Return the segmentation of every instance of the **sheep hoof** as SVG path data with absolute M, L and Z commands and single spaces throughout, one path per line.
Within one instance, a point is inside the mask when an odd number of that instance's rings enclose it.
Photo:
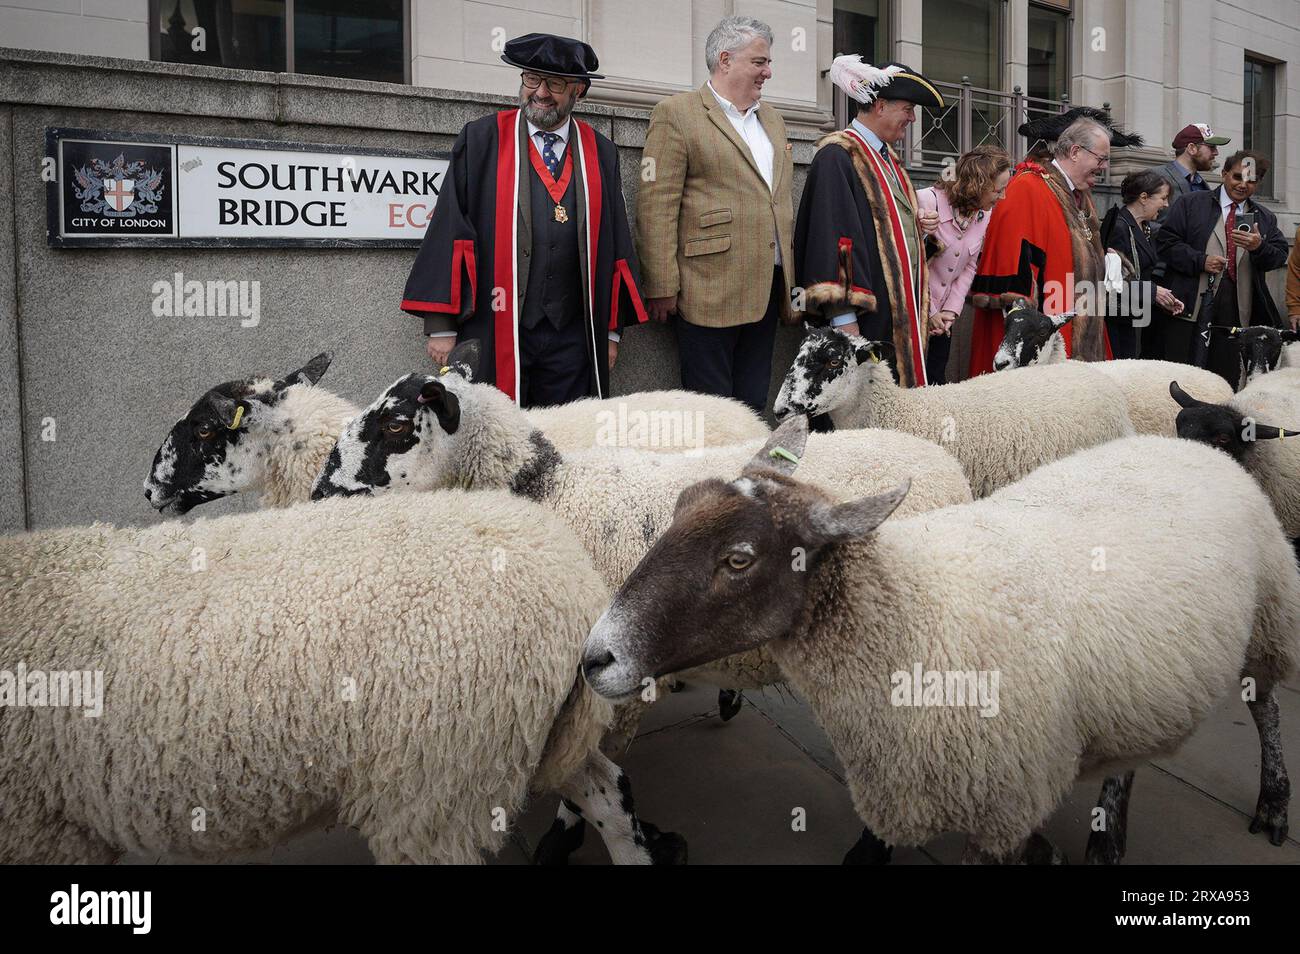
M 738 714 L 743 706 L 743 694 L 741 690 L 721 689 L 718 694 L 719 715 L 722 721 L 728 721 Z
M 1249 826 L 1249 830 L 1253 835 L 1263 831 L 1267 833 L 1271 844 L 1275 846 L 1281 846 L 1287 837 L 1289 830 L 1286 799 L 1273 800 L 1262 796 L 1257 805 L 1257 811 Z
M 652 823 L 641 821 L 640 828 L 653 865 L 686 865 L 688 861 L 688 847 L 685 838 L 677 833 L 662 831 Z
M 1085 863 L 1091 865 L 1116 865 L 1122 862 L 1125 852 L 1122 842 L 1107 832 L 1093 832 L 1089 837 L 1085 852 Z
M 533 858 L 533 864 L 544 866 L 567 866 L 570 855 L 581 847 L 584 840 L 586 824 L 582 819 L 574 826 L 566 828 L 562 821 L 558 817 L 537 845 Z
M 1028 865 L 1063 865 L 1069 863 L 1065 854 L 1039 833 L 1034 833 L 1027 841 L 1022 856 L 1021 863 Z
M 883 865 L 890 862 L 892 855 L 892 847 L 873 834 L 868 828 L 864 828 L 863 832 L 857 843 L 851 848 L 842 861 L 842 865 Z

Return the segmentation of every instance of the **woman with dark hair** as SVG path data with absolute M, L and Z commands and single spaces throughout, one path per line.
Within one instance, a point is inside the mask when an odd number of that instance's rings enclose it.
M 1179 314 L 1184 307 L 1163 283 L 1165 266 L 1152 239 L 1151 223 L 1169 204 L 1171 189 L 1169 182 L 1155 170 L 1143 170 L 1128 174 L 1121 185 L 1122 208 L 1113 206 L 1102 222 L 1101 235 L 1104 248 L 1120 256 L 1126 288 L 1118 297 L 1119 308 L 1106 318 L 1107 330 L 1115 359 L 1136 358 L 1138 354 L 1137 327 L 1149 327 L 1154 311 L 1153 302 L 1170 314 Z M 1141 295 L 1130 294 L 1134 282 L 1142 282 Z
M 952 174 L 946 174 L 932 187 L 916 191 L 920 210 L 938 212 L 939 226 L 927 241 L 929 300 L 929 340 L 926 361 L 927 380 L 932 384 L 943 384 L 950 351 L 952 325 L 960 314 L 974 278 L 992 207 L 1003 196 L 1011 174 L 1012 163 L 1008 155 L 997 146 L 981 145 L 962 155 L 957 161 Z

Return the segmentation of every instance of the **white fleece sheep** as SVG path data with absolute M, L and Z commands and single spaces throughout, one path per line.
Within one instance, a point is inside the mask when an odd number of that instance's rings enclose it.
M 815 330 L 804 340 L 774 404 L 777 415 L 829 413 L 837 429 L 884 428 L 902 431 L 939 444 L 959 459 L 975 497 L 982 497 L 1047 463 L 1081 449 L 1134 433 L 1122 392 L 1111 382 L 1080 362 L 984 375 L 958 383 L 909 389 L 898 388 L 886 363 L 874 360 L 874 343 L 830 329 Z
M 239 492 L 261 492 L 261 506 L 283 507 L 308 500 L 315 480 L 345 426 L 360 412 L 357 406 L 317 384 L 333 358 L 326 352 L 280 381 L 260 376 L 225 383 L 208 390 L 173 428 L 159 448 L 144 486 L 147 498 L 156 509 L 182 514 L 202 503 Z M 653 391 L 602 400 L 590 399 L 525 412 L 560 450 L 578 450 L 601 445 L 635 447 L 666 453 L 694 453 L 703 448 L 765 438 L 769 431 L 762 419 L 740 401 L 682 391 Z M 466 353 L 464 344 L 453 355 Z
M 974 857 L 1010 860 L 1026 847 L 1082 774 L 1111 772 L 1176 750 L 1224 697 L 1242 692 L 1239 675 L 1249 675 L 1258 696 L 1250 706 L 1262 739 L 1261 796 L 1252 830 L 1265 827 L 1276 845 L 1285 837 L 1289 787 L 1282 758 L 1273 686 L 1295 669 L 1300 621 L 1300 582 L 1289 546 L 1260 488 L 1230 458 L 1189 441 L 1143 435 L 1106 443 L 1045 466 L 981 501 L 886 521 L 907 489 L 839 506 L 812 488 L 755 465 L 733 484 L 708 483 L 688 491 L 672 525 L 615 596 L 584 648 L 584 671 L 595 689 L 610 699 L 622 698 L 647 674 L 671 671 L 685 658 L 721 655 L 764 640 L 801 696 L 810 702 L 844 766 L 856 810 L 876 834 L 890 843 L 920 845 L 947 831 L 967 832 Z M 808 548 L 810 573 L 790 573 L 784 564 L 792 546 Z M 714 571 L 714 561 L 726 559 L 731 572 Z
M 1257 375 L 1241 392 L 1218 401 L 1202 400 L 1202 394 L 1184 392 L 1181 403 L 1186 408 L 1177 417 L 1179 436 L 1208 443 L 1230 454 L 1255 477 L 1266 493 L 1288 537 L 1300 541 L 1300 429 L 1300 367 L 1284 367 Z M 1177 385 L 1185 384 L 1180 376 Z
M 608 593 L 581 547 L 561 522 L 534 505 L 504 493 L 447 492 L 377 501 L 338 501 L 131 530 L 96 525 L 0 538 L 0 661 L 5 669 L 103 671 L 103 711 L 98 719 L 67 708 L 0 708 L 0 862 L 106 862 L 128 851 L 213 857 L 274 844 L 321 813 L 359 829 L 379 862 L 474 862 L 503 845 L 498 817 L 516 817 L 530 792 L 560 791 L 586 812 L 620 808 L 622 776 L 596 749 L 611 710 L 574 681 L 580 644 Z M 640 829 L 623 833 L 625 851 L 647 840 Z M 591 804 L 597 785 L 608 787 L 604 806 Z
M 1230 398 L 1234 390 L 1222 377 L 1210 371 L 1193 366 L 1160 360 L 1142 359 L 1120 359 L 1087 363 L 1088 367 L 1105 375 L 1119 387 L 1126 399 L 1130 419 L 1137 433 L 1176 436 L 1175 419 L 1180 408 L 1170 395 L 1169 384 L 1176 379 L 1201 400 L 1217 403 Z M 994 359 L 994 368 L 1000 372 L 1026 366 L 1046 366 L 1066 363 L 1067 357 L 1063 337 L 1058 330 L 1065 320 L 1047 316 L 1032 307 L 1023 306 L 1006 313 L 1003 341 Z
M 559 451 L 579 450 L 594 447 L 629 447 L 665 453 L 691 453 L 702 448 L 727 446 L 766 437 L 770 431 L 763 419 L 745 404 L 737 400 L 681 390 L 660 390 L 634 393 L 606 399 L 588 398 L 560 406 L 530 409 L 525 412 Z
M 152 506 L 161 511 L 183 513 L 204 502 L 241 492 L 260 492 L 262 507 L 285 507 L 308 500 L 313 482 L 344 426 L 360 411 L 355 405 L 317 384 L 333 357 L 325 352 L 281 380 L 255 376 L 218 385 L 204 393 L 181 420 L 175 424 L 159 448 L 143 488 Z
M 611 587 L 619 584 L 648 550 L 661 528 L 669 523 L 679 492 L 702 478 L 735 473 L 763 442 L 706 450 L 698 456 L 664 455 L 623 448 L 601 448 L 561 454 L 503 393 L 452 373 L 444 376 L 410 375 L 398 381 L 350 424 L 317 483 L 314 495 L 417 491 L 453 486 L 510 490 L 537 501 L 560 516 L 583 542 L 602 576 Z M 810 437 L 803 464 L 807 477 L 830 493 L 846 498 L 876 492 L 914 474 L 916 492 L 907 505 L 910 513 L 970 500 L 970 490 L 959 464 L 940 447 L 899 432 L 865 429 Z M 728 688 L 758 688 L 780 680 L 779 671 L 766 655 L 749 654 L 712 665 L 707 673 L 692 674 Z M 625 711 L 608 749 L 615 750 L 629 728 Z

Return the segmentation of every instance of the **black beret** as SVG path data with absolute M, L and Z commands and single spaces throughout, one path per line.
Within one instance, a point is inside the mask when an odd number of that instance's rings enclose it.
M 592 47 L 584 42 L 571 38 L 547 34 L 531 33 L 509 40 L 506 44 L 501 59 L 508 64 L 539 73 L 579 79 L 603 79 L 604 75 L 593 72 L 599 68 L 598 59 Z

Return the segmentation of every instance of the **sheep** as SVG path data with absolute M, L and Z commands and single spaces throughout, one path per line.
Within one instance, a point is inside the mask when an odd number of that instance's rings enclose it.
M 1119 359 L 1087 364 L 1089 368 L 1107 376 L 1120 388 L 1126 399 L 1130 420 L 1137 433 L 1176 436 L 1175 423 L 1178 406 L 1170 397 L 1168 387 L 1170 380 L 1181 377 L 1197 392 L 1216 402 L 1227 399 L 1233 393 L 1231 387 L 1217 374 L 1197 367 L 1160 360 L 1140 359 Z M 1020 367 L 1056 365 L 1067 361 L 1063 339 L 1058 330 L 1073 314 L 1050 317 L 1028 305 L 1022 304 L 1006 312 L 1003 342 L 994 360 L 995 371 L 1013 370 Z
M 1204 401 L 1193 397 L 1174 380 L 1170 385 L 1171 396 L 1183 409 L 1177 414 L 1177 430 L 1180 437 L 1205 443 L 1226 452 L 1254 476 L 1270 500 L 1287 536 L 1295 542 L 1300 555 L 1300 438 L 1296 429 L 1284 425 L 1300 422 L 1300 368 L 1283 368 L 1257 377 L 1248 387 L 1226 401 Z
M 1296 331 L 1265 326 L 1234 327 L 1211 325 L 1211 331 L 1225 333 L 1237 342 L 1239 357 L 1239 377 L 1237 390 L 1241 391 L 1260 377 L 1283 367 L 1295 367 L 1297 363 L 1294 345 L 1300 337 Z
M 518 814 L 529 793 L 559 791 L 574 810 L 603 823 L 616 862 L 661 862 L 683 858 L 684 842 L 634 818 L 626 777 L 597 750 L 610 710 L 576 679 L 580 644 L 608 593 L 572 534 L 545 510 L 506 494 L 449 492 L 387 501 L 340 501 L 124 530 L 101 524 L 0 538 L 0 660 L 42 674 L 101 672 L 100 719 L 66 708 L 15 707 L 13 672 L 0 673 L 0 862 L 108 862 L 128 851 L 218 857 L 275 843 L 316 817 L 332 813 L 361 832 L 378 862 L 474 862 L 506 841 L 503 822 Z
M 317 384 L 332 362 L 332 353 L 323 353 L 280 380 L 259 376 L 219 384 L 204 393 L 161 443 L 144 484 L 146 498 L 157 510 L 181 515 L 200 504 L 239 492 L 261 491 L 261 505 L 283 507 L 308 500 L 316 477 L 346 424 L 360 412 L 357 406 Z M 720 446 L 768 436 L 768 426 L 741 401 L 680 391 L 654 391 L 605 400 L 589 399 L 558 407 L 534 409 L 526 412 L 560 450 L 575 450 L 600 445 L 643 447 L 664 453 L 696 453 L 701 447 Z M 471 355 L 477 360 L 478 342 L 460 344 L 449 360 L 457 363 Z
M 624 446 L 666 453 L 695 453 L 704 448 L 728 446 L 767 437 L 770 431 L 763 419 L 744 403 L 733 399 L 681 390 L 658 390 L 605 399 L 589 398 L 554 407 L 528 409 L 525 413 L 560 452 L 599 446 Z
M 359 410 L 350 402 L 317 385 L 334 358 L 328 351 L 311 359 L 306 365 L 278 380 L 261 376 L 226 382 L 209 389 L 174 426 L 161 444 L 144 483 L 145 496 L 153 507 L 163 513 L 183 514 L 200 504 L 242 491 L 260 491 L 262 506 L 283 507 L 308 500 L 311 485 L 339 434 Z
M 1227 400 L 1234 391 L 1219 374 L 1198 367 L 1160 360 L 1140 359 L 1120 359 L 1091 363 L 1087 366 L 1109 377 L 1125 395 L 1130 419 L 1137 433 L 1176 436 L 1175 421 L 1179 408 L 1170 396 L 1168 384 L 1179 377 L 1206 400 L 1216 403 Z M 1067 360 L 1063 340 L 1057 329 L 1072 316 L 1048 317 L 1030 306 L 1022 305 L 1006 312 L 1004 341 L 993 361 L 997 371 L 1027 366 L 1058 364 Z
M 1144 435 L 1112 441 L 1049 464 L 985 499 L 903 519 L 885 520 L 907 496 L 907 486 L 845 504 L 790 476 L 794 464 L 759 454 L 734 481 L 707 480 L 683 492 L 672 523 L 614 596 L 584 645 L 583 672 L 595 691 L 614 702 L 637 690 L 643 679 L 760 645 L 769 647 L 793 685 L 810 702 L 844 766 L 855 809 L 871 829 L 890 842 L 919 845 L 948 830 L 968 833 L 967 859 L 1001 861 L 1053 854 L 1037 832 L 1080 775 L 1122 767 L 1175 750 L 1228 692 L 1242 692 L 1261 736 L 1261 792 L 1251 827 L 1279 846 L 1286 836 L 1289 783 L 1282 755 L 1274 686 L 1295 669 L 1300 621 L 1300 576 L 1276 518 L 1256 484 L 1228 458 L 1189 441 Z M 1124 829 L 1127 787 L 1107 825 Z M 790 565 L 795 547 L 809 555 L 804 573 Z M 1148 579 L 1166 582 L 1152 600 Z
M 958 383 L 910 389 L 898 388 L 888 365 L 878 359 L 882 345 L 832 329 L 816 329 L 804 340 L 777 396 L 774 411 L 781 418 L 796 412 L 810 416 L 829 413 L 836 429 L 874 427 L 896 429 L 943 445 L 962 463 L 973 494 L 979 499 L 1048 462 L 1077 450 L 1133 433 L 1124 397 L 1115 385 L 1080 362 L 1048 368 L 1024 368 L 998 375 L 986 375 Z
M 732 472 L 754 453 L 757 444 L 707 450 L 698 457 L 669 456 L 628 449 L 603 448 L 561 455 L 537 427 L 500 392 L 453 372 L 438 376 L 412 374 L 399 379 L 349 425 L 318 478 L 312 497 L 424 490 L 450 486 L 503 489 L 534 499 L 561 516 L 583 541 L 606 582 L 615 587 L 626 577 L 670 518 L 678 491 L 707 475 Z M 878 490 L 909 474 L 916 475 L 916 494 L 909 504 L 910 513 L 970 500 L 970 490 L 959 464 L 941 448 L 905 434 L 874 429 L 814 436 L 806 472 L 830 492 L 848 495 Z M 780 681 L 780 671 L 766 654 L 749 653 L 719 661 L 705 670 L 682 674 L 731 689 L 757 688 Z M 619 752 L 633 736 L 642 707 L 623 706 L 606 744 L 607 752 Z

